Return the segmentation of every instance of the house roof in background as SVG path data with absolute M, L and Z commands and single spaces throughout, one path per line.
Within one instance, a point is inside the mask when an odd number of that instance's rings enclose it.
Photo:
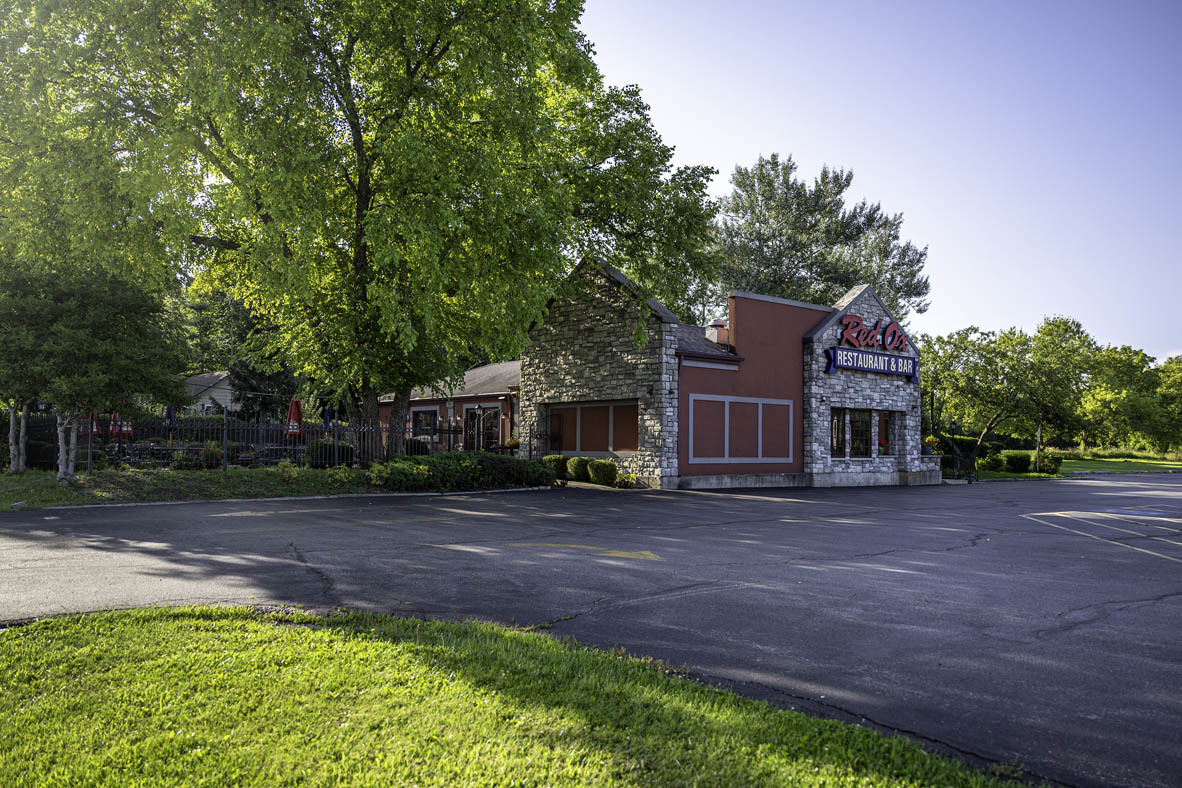
M 216 387 L 224 382 L 228 385 L 229 371 L 219 371 L 195 374 L 186 378 L 186 393 L 191 396 L 199 396 L 207 391 Z
M 707 339 L 705 333 L 707 328 L 700 326 L 685 324 L 678 324 L 677 329 L 677 343 L 676 352 L 682 354 L 709 356 L 738 360 L 740 358 L 726 345 L 718 344 Z
M 513 360 L 474 367 L 465 373 L 463 384 L 449 393 L 445 388 L 439 391 L 418 388 L 412 391 L 411 400 L 434 400 L 454 398 L 509 394 L 510 387 L 517 388 L 520 384 L 520 360 Z M 394 399 L 394 394 L 386 394 L 379 399 L 384 402 Z

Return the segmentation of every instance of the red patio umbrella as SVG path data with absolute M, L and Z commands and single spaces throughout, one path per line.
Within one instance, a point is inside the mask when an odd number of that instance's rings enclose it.
M 101 436 L 101 429 L 98 420 L 97 412 L 92 411 L 91 417 L 90 432 L 90 436 Z
M 132 425 L 131 421 L 122 419 L 117 412 L 113 412 L 111 416 L 111 420 L 109 428 L 109 438 L 113 438 L 121 437 L 130 441 L 132 437 Z
M 287 418 L 286 435 L 289 439 L 302 436 L 302 406 L 300 401 L 297 397 L 293 396 L 290 404 Z

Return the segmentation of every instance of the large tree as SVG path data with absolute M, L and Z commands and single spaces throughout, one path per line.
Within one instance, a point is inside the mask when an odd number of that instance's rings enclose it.
M 721 279 L 726 287 L 823 304 L 832 303 L 854 285 L 869 282 L 900 321 L 910 313 L 927 311 L 930 285 L 923 270 L 928 252 L 901 238 L 902 214 L 886 214 L 878 203 L 859 202 L 848 206 L 845 199 L 854 174 L 849 171 L 824 167 L 811 185 L 796 176 L 797 166 L 790 155 L 782 159 L 776 154 L 760 158 L 751 168 L 736 166 L 731 179 L 732 193 L 722 201 L 716 241 L 722 258 Z
M 374 0 L 240 0 L 220 4 L 171 0 L 85 0 L 65 6 L 34 0 L 16 9 L 7 26 L 22 40 L 10 52 L 38 64 L 37 72 L 72 97 L 77 112 L 118 131 L 166 238 L 205 249 L 218 283 L 276 329 L 270 351 L 279 351 L 297 374 L 319 382 L 343 402 L 350 418 L 376 418 L 379 393 L 397 391 L 392 421 L 400 423 L 411 389 L 460 372 L 457 360 L 479 351 L 497 356 L 514 354 L 573 261 L 592 255 L 622 262 L 651 296 L 693 279 L 710 258 L 700 253 L 713 215 L 704 195 L 708 169 L 671 170 L 671 150 L 656 136 L 637 90 L 605 88 L 577 25 L 582 3 L 521 0 L 394 2 Z

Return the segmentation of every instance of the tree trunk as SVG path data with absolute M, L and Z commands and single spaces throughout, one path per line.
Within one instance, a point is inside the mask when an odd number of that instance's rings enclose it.
M 71 484 L 77 481 L 74 472 L 77 442 L 77 419 L 72 415 L 64 415 L 59 411 L 56 415 L 58 440 L 58 464 L 57 481 L 62 484 Z
M 29 410 L 29 403 L 25 401 L 20 403 L 14 402 L 9 412 L 10 419 L 9 428 L 9 462 L 8 473 L 13 474 L 25 473 L 27 466 L 27 426 Z M 19 404 L 21 412 L 18 419 L 17 410 Z
M 382 443 L 382 433 L 379 422 L 379 403 L 377 390 L 367 385 L 345 403 L 355 447 L 355 457 L 363 467 L 383 458 Z
M 396 393 L 390 405 L 386 445 L 387 457 L 404 454 L 406 450 L 406 423 L 411 391 L 407 389 Z

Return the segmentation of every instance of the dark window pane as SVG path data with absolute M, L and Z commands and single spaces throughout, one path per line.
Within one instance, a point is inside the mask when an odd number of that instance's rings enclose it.
M 831 456 L 836 457 L 845 457 L 845 410 L 840 408 L 831 408 L 830 430 L 831 436 Z
M 867 410 L 849 410 L 850 426 L 850 457 L 871 457 L 871 433 L 870 426 L 871 412 Z
M 890 456 L 894 453 L 892 452 L 891 434 L 892 412 L 880 411 L 878 414 L 878 423 L 877 452 L 879 456 Z

